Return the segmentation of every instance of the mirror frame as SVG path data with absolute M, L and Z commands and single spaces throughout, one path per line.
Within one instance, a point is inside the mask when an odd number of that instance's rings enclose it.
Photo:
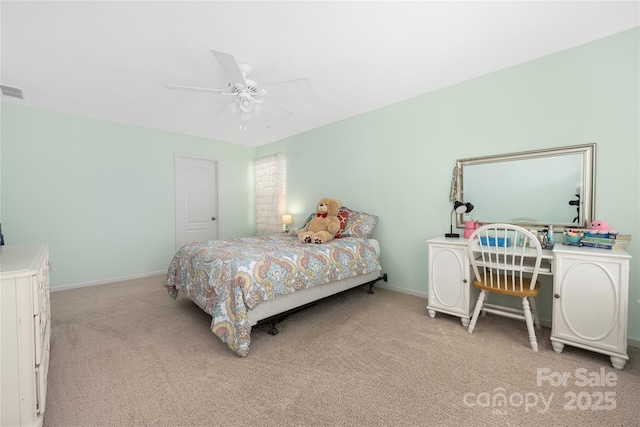
M 588 228 L 595 217 L 595 173 L 596 143 L 520 152 L 462 159 L 457 160 L 456 165 L 457 175 L 457 193 L 461 195 L 463 201 L 474 203 L 476 200 L 466 200 L 464 192 L 464 170 L 466 166 L 520 160 L 533 159 L 576 154 L 583 154 L 583 173 L 582 182 L 584 193 L 581 206 L 582 213 L 582 221 L 581 225 L 562 223 L 551 223 L 517 222 L 520 226 L 540 229 L 551 225 L 564 228 Z M 463 214 L 457 214 L 456 226 L 464 229 Z M 481 225 L 489 223 L 479 218 L 475 218 Z

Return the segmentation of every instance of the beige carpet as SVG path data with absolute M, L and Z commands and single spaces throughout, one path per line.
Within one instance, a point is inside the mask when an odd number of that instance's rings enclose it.
M 354 289 L 290 317 L 281 324 L 279 335 L 270 336 L 265 328 L 253 330 L 251 353 L 244 359 L 233 354 L 209 329 L 211 318 L 181 294 L 175 301 L 166 294 L 159 277 L 52 293 L 52 347 L 44 426 L 322 426 L 326 425 L 369 426 L 485 425 L 489 426 L 594 425 L 637 426 L 640 422 L 640 350 L 630 348 L 630 360 L 623 371 L 613 371 L 606 356 L 566 346 L 562 354 L 553 353 L 549 340 L 549 328 L 539 331 L 540 352 L 530 351 L 524 323 L 489 315 L 480 321 L 473 335 L 468 334 L 457 318 L 439 314 L 433 320 L 426 314 L 425 299 L 380 289 L 370 296 L 363 288 Z M 537 370 L 546 370 L 550 379 L 570 375 L 565 384 L 537 383 Z M 608 380 L 607 385 L 582 385 L 582 372 L 597 382 L 603 372 Z

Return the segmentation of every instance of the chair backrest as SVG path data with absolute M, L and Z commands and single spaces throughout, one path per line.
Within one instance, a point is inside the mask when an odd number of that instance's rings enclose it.
M 542 258 L 542 250 L 540 242 L 531 232 L 517 225 L 497 223 L 482 226 L 473 232 L 468 241 L 468 252 L 476 279 L 482 282 L 484 286 L 500 290 L 499 289 L 522 292 L 527 285 L 532 290 L 537 280 Z M 530 283 L 523 284 L 523 278 L 531 277 Z

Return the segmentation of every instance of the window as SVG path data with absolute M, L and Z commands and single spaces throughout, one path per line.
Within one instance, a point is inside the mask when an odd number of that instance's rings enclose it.
M 254 161 L 254 172 L 256 207 L 256 227 L 257 235 L 264 235 L 277 232 L 281 232 L 282 228 L 280 219 L 285 209 L 286 157 L 284 153 L 278 153 L 259 158 Z

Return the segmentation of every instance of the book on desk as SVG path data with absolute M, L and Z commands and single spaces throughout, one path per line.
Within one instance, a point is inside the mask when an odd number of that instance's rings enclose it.
M 629 243 L 630 243 L 631 237 L 630 235 L 610 235 L 607 237 L 598 237 L 588 236 L 583 238 L 580 242 L 581 246 L 605 249 L 614 250 L 623 250 L 627 248 Z

